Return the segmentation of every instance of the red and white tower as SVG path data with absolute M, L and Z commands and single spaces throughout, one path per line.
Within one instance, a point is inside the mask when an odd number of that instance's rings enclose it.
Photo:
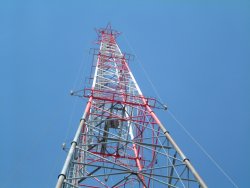
M 109 26 L 98 30 L 98 40 L 100 47 L 96 54 L 96 61 L 92 87 L 84 89 L 83 96 L 88 98 L 87 104 L 69 151 L 61 173 L 58 178 L 56 188 L 68 188 L 83 187 L 100 188 L 141 187 L 145 188 L 154 187 L 160 188 L 161 187 L 199 187 L 206 188 L 207 186 L 170 135 L 167 130 L 157 117 L 153 110 L 156 106 L 156 100 L 153 98 L 148 98 L 143 95 L 128 65 L 128 57 L 122 53 L 116 41 L 119 34 Z

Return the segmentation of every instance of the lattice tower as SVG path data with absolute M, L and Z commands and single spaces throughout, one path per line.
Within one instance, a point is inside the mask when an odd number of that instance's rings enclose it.
M 155 187 L 159 188 L 164 187 L 184 187 L 188 188 L 195 187 L 199 187 L 206 188 L 207 186 L 178 146 L 158 118 L 153 110 L 157 106 L 157 101 L 153 98 L 144 97 L 128 65 L 128 56 L 122 53 L 116 41 L 119 34 L 109 26 L 98 30 L 98 41 L 100 47 L 96 53 L 96 61 L 92 87 L 84 89 L 83 97 L 87 97 L 88 101 L 78 129 L 72 142 L 64 165 L 58 180 L 56 187 L 61 188 L 87 187 L 96 188 L 103 187 L 108 188 L 114 187 L 118 188 L 129 187 Z

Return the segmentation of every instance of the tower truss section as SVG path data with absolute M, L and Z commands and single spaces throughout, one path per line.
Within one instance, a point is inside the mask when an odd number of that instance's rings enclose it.
M 87 187 L 96 188 L 116 188 L 131 187 L 135 188 L 140 187 L 146 188 L 153 187 L 162 187 L 173 188 L 180 187 L 188 188 L 199 187 L 206 188 L 207 186 L 178 146 L 158 118 L 153 110 L 156 106 L 156 99 L 145 97 L 142 93 L 128 65 L 128 56 L 122 53 L 116 41 L 119 33 L 109 26 L 98 30 L 98 42 L 100 47 L 96 52 L 96 59 L 92 87 L 84 89 L 82 96 L 88 99 L 86 107 L 68 153 L 67 157 L 57 183 L 56 188 L 63 188 Z

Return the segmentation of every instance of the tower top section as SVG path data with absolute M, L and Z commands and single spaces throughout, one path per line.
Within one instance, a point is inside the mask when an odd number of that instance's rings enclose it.
M 116 30 L 112 29 L 111 25 L 109 22 L 105 28 L 103 28 L 97 29 L 98 39 L 98 43 L 105 41 L 108 42 L 115 42 L 116 39 L 121 33 Z

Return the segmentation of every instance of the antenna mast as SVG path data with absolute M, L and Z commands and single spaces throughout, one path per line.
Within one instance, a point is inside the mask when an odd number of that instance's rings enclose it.
M 84 89 L 82 96 L 88 98 L 87 104 L 69 151 L 57 183 L 56 188 L 67 188 L 86 187 L 97 188 L 141 187 L 145 188 L 154 187 L 185 187 L 189 188 L 194 187 L 208 188 L 189 160 L 183 153 L 171 136 L 165 127 L 160 121 L 153 110 L 157 106 L 157 101 L 153 98 L 144 97 L 128 65 L 130 56 L 122 53 L 116 41 L 119 34 L 109 25 L 105 28 L 98 29 L 98 42 L 100 46 L 99 50 L 95 50 L 96 59 L 92 87 Z

